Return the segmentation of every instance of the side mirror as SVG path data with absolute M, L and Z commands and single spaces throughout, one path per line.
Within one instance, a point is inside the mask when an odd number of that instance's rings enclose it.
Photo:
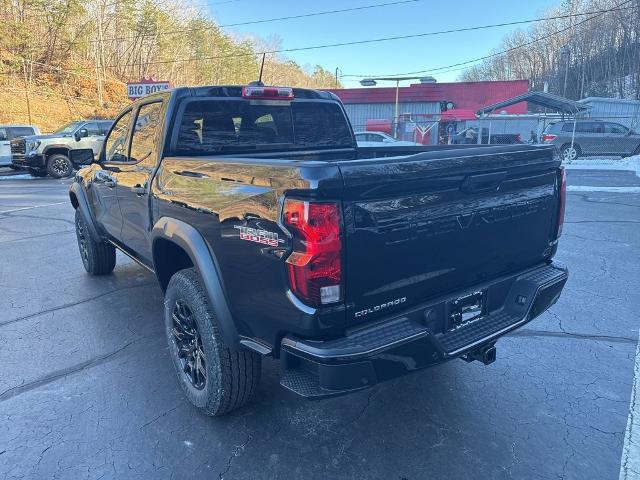
M 76 141 L 80 141 L 81 138 L 85 138 L 88 137 L 88 132 L 86 128 L 82 128 L 77 131 L 76 132 L 74 136 Z

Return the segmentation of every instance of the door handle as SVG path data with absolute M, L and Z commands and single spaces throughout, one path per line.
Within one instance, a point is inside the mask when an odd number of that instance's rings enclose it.
M 131 191 L 137 195 L 137 196 L 141 196 L 145 194 L 146 192 L 146 187 L 139 184 L 137 184 L 132 187 L 131 186 Z

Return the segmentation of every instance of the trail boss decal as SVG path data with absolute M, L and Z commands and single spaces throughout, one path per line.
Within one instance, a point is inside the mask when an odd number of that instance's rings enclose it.
M 256 229 L 237 225 L 233 228 L 240 230 L 240 239 L 253 242 L 271 246 L 276 247 L 280 243 L 284 243 L 284 240 L 278 238 L 278 234 L 276 233 L 260 229 Z
M 407 298 L 406 297 L 402 297 L 391 301 L 362 310 L 354 313 L 355 318 L 361 317 L 370 314 L 378 312 L 382 310 L 396 306 L 406 302 Z

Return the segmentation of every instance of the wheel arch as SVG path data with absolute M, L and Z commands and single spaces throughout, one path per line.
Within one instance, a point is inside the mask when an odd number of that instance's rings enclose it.
M 564 148 L 572 146 L 572 142 L 570 141 L 569 141 L 562 143 L 562 145 L 560 146 L 560 150 L 561 152 Z M 575 148 L 578 153 L 580 153 L 582 152 L 580 144 L 576 141 L 573 142 L 573 147 Z
M 178 219 L 167 217 L 162 217 L 155 224 L 151 233 L 153 262 L 155 271 L 163 291 L 167 288 L 170 278 L 176 271 L 193 266 L 198 273 L 205 289 L 210 304 L 225 342 L 229 346 L 235 348 L 239 345 L 239 337 L 235 323 L 231 314 L 217 261 L 200 232 L 191 225 Z M 171 258 L 171 262 L 167 263 L 167 258 Z
M 69 195 L 70 201 L 74 209 L 80 209 L 86 221 L 88 227 L 89 233 L 94 240 L 98 242 L 102 241 L 103 237 L 100 230 L 97 227 L 85 193 L 81 186 L 76 181 L 70 186 Z
M 50 145 L 52 146 L 47 146 L 43 151 L 43 156 L 48 157 L 55 154 L 61 154 L 66 156 L 69 157 L 71 149 L 68 147 L 60 145 Z

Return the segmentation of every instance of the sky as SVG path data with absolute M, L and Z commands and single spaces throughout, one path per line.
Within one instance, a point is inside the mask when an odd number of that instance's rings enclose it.
M 227 28 L 223 30 L 238 35 L 254 35 L 267 39 L 277 36 L 281 39 L 282 48 L 292 48 L 452 29 L 545 17 L 545 11 L 557 4 L 560 0 L 459 0 L 455 3 L 432 0 L 418 0 L 405 3 L 350 12 Z M 427 37 L 286 53 L 286 57 L 304 66 L 320 65 L 333 73 L 337 67 L 341 75 L 382 76 L 446 66 L 486 55 L 499 47 L 502 36 L 518 27 L 511 26 L 468 32 L 446 34 Z M 324 11 L 387 3 L 399 0 L 368 0 L 308 2 L 288 0 L 268 2 L 261 0 L 196 0 L 220 25 Z M 432 73 L 439 82 L 455 81 L 460 73 L 460 69 Z M 360 78 L 340 77 L 345 87 L 358 87 Z

